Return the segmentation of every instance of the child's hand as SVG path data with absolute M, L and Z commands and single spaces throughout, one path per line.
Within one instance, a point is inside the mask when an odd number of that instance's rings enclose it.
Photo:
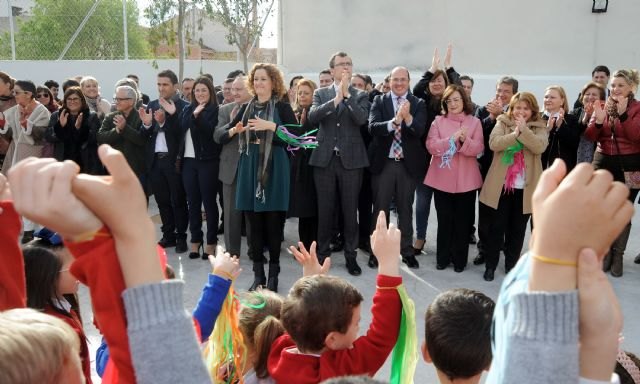
M 622 329 L 622 315 L 619 304 L 614 291 L 604 272 L 595 252 L 590 249 L 583 249 L 580 254 L 578 264 L 578 287 L 580 318 L 580 377 L 608 382 L 614 369 L 619 345 L 619 336 Z
M 316 252 L 316 241 L 312 242 L 309 252 L 307 251 L 302 242 L 298 242 L 299 250 L 294 246 L 290 246 L 289 248 L 295 258 L 303 267 L 303 276 L 308 276 L 320 274 L 324 275 L 328 273 L 331 263 L 330 257 L 325 258 L 324 262 L 320 266 Z
M 619 182 L 614 182 L 611 174 L 603 170 L 594 171 L 590 164 L 581 163 L 567 176 L 564 162 L 556 160 L 552 166 L 542 174 L 532 199 L 533 209 L 533 219 L 535 226 L 532 242 L 532 251 L 537 255 L 576 262 L 579 252 L 585 248 L 594 249 L 599 256 L 603 256 L 614 240 L 633 217 L 633 206 L 628 200 L 629 191 L 625 185 Z
M 72 182 L 80 170 L 78 165 L 71 161 L 59 162 L 50 158 L 39 159 L 33 158 L 28 158 L 15 165 L 9 172 L 9 177 L 16 210 L 22 215 L 61 234 L 66 239 L 71 240 L 98 231 L 102 226 L 102 222 L 71 192 Z
M 209 260 L 211 264 L 213 272 L 212 273 L 229 280 L 235 280 L 238 276 L 240 274 L 241 270 L 238 258 L 234 256 L 232 257 L 229 253 L 225 252 L 221 246 L 216 246 L 216 256 L 209 255 Z
M 394 224 L 390 224 L 387 230 L 385 211 L 380 211 L 376 224 L 376 228 L 371 236 L 371 245 L 372 251 L 377 257 L 379 264 L 379 268 L 378 273 L 382 275 L 393 276 L 399 276 L 400 246 L 401 232 L 396 228 Z

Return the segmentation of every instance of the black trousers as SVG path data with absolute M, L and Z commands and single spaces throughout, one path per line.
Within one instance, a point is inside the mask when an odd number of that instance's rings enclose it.
M 469 226 L 471 218 L 469 212 L 475 210 L 475 202 L 476 190 L 460 193 L 450 193 L 441 191 L 434 189 L 434 198 L 438 221 L 437 236 L 437 265 L 446 266 L 453 262 L 455 268 L 464 268 L 468 262 L 469 236 Z
M 317 240 L 318 224 L 318 219 L 317 215 L 312 217 L 302 217 L 298 219 L 298 233 L 300 242 L 302 242 L 307 250 L 309 250 L 312 242 Z
M 185 188 L 187 195 L 189 210 L 189 221 L 191 236 L 191 243 L 201 243 L 203 239 L 201 206 L 204 206 L 205 211 L 207 218 L 207 226 L 206 241 L 208 245 L 217 244 L 217 233 L 219 217 L 218 205 L 215 199 L 217 192 L 219 164 L 219 160 L 198 160 L 191 158 L 185 158 L 183 164 L 182 175 Z
M 261 212 L 245 211 L 249 220 L 249 225 L 251 229 L 249 256 L 254 263 L 260 263 L 263 259 L 263 251 L 265 244 L 269 250 L 269 263 L 279 263 L 280 252 L 282 233 L 282 222 L 286 213 L 282 211 L 273 211 Z
M 364 168 L 363 171 L 363 180 L 358 201 L 358 214 L 359 236 L 359 246 L 369 246 L 372 223 L 373 197 L 372 176 L 368 169 Z
M 515 266 L 521 254 L 526 231 L 527 223 L 531 215 L 529 214 L 523 214 L 523 189 L 516 189 L 512 192 L 504 193 L 501 194 L 497 211 L 485 206 L 488 209 L 487 214 L 491 216 L 490 221 L 490 230 L 488 242 L 485 245 L 486 268 L 495 270 L 498 264 L 501 247 L 504 243 L 505 263 L 505 270 L 509 270 Z
M 398 162 L 393 159 L 388 159 L 385 164 L 381 173 L 372 175 L 372 184 L 374 207 L 373 213 L 376 220 L 371 222 L 370 233 L 374 230 L 378 215 L 380 211 L 384 211 L 389 223 L 389 208 L 394 196 L 398 214 L 398 227 L 401 232 L 400 254 L 404 257 L 413 256 L 414 253 L 412 244 L 413 238 L 413 204 L 417 181 L 408 174 L 403 161 Z
M 161 157 L 157 155 L 156 156 L 149 174 L 152 191 L 158 206 L 160 215 L 162 222 L 161 230 L 164 238 L 169 239 L 186 239 L 186 232 L 188 224 L 188 214 L 186 196 L 182 180 L 176 170 L 175 165 L 175 159 L 171 159 L 167 156 Z
M 326 168 L 316 167 L 314 171 L 314 178 L 318 199 L 318 245 L 317 252 L 319 260 L 323 260 L 330 255 L 330 246 L 336 202 L 340 199 L 344 222 L 344 237 L 345 241 L 344 252 L 345 257 L 355 259 L 357 254 L 358 238 L 358 225 L 357 218 L 358 198 L 362 182 L 362 169 L 345 169 L 339 158 L 334 155 Z

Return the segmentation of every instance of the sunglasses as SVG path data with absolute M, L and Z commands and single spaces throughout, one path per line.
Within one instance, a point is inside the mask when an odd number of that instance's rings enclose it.
M 37 98 L 49 98 L 49 95 L 47 94 L 37 94 Z

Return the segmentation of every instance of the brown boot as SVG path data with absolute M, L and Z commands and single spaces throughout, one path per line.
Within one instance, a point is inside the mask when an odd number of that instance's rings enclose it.
M 630 234 L 631 224 L 628 224 L 623 230 L 622 232 L 614 242 L 611 252 L 611 275 L 614 277 L 621 277 L 623 274 L 623 257 L 626 247 L 628 240 Z

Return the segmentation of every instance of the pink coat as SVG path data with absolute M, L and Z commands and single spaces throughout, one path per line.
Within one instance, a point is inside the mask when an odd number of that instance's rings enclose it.
M 437 116 L 432 125 L 427 136 L 426 147 L 433 156 L 423 183 L 440 191 L 451 193 L 461 193 L 479 189 L 482 185 L 482 179 L 476 157 L 484 150 L 483 132 L 480 120 L 472 115 L 450 113 L 446 116 Z M 442 167 L 442 157 L 449 148 L 449 138 L 462 127 L 467 128 L 467 136 L 463 144 L 456 140 L 457 151 L 454 155 L 450 163 L 451 168 L 446 166 Z

